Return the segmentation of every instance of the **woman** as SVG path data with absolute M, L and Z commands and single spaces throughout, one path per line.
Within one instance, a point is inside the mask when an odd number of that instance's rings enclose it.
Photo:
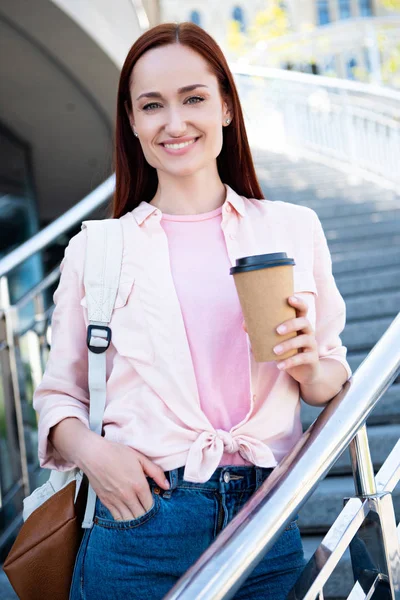
M 34 405 L 39 414 L 39 458 L 42 467 L 64 470 L 79 466 L 87 475 L 97 495 L 94 525 L 85 531 L 75 565 L 70 599 L 162 598 L 216 538 L 301 436 L 300 395 L 311 404 L 324 404 L 337 394 L 351 373 L 339 335 L 345 325 L 345 305 L 333 278 L 328 246 L 319 220 L 313 209 L 264 199 L 256 177 L 234 81 L 220 48 L 204 30 L 190 23 L 160 25 L 144 33 L 132 46 L 122 70 L 119 84 L 116 133 L 116 189 L 112 217 L 121 219 L 124 249 L 120 285 L 111 322 L 112 344 L 107 353 L 107 399 L 102 438 L 88 429 L 86 317 L 83 281 L 85 230 L 72 238 L 63 259 L 61 280 L 54 296 L 52 348 L 43 381 L 35 392 Z M 296 318 L 285 323 L 287 331 L 297 331 L 297 337 L 283 340 L 282 349 L 298 348 L 300 353 L 287 360 L 274 362 L 256 363 L 244 328 L 242 311 L 229 269 L 239 256 L 283 250 L 295 258 L 294 279 L 297 299 L 288 300 L 296 309 Z M 296 580 L 305 562 L 297 522 L 292 522 L 234 596 L 239 600 L 284 599 Z

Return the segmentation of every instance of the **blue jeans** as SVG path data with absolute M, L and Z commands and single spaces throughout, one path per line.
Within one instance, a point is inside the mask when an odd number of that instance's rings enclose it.
M 252 466 L 225 466 L 217 468 L 209 480 L 204 483 L 187 482 L 183 478 L 184 467 L 165 472 L 172 487 L 166 491 L 159 488 L 152 478 L 147 478 L 154 501 L 152 508 L 140 517 L 127 521 L 115 521 L 107 507 L 97 497 L 93 528 L 85 530 L 76 560 L 70 594 L 70 600 L 161 600 L 180 578 L 211 544 L 219 533 L 234 517 L 273 470 Z M 241 586 L 234 596 L 234 600 L 284 600 L 300 574 L 305 563 L 300 533 L 295 519 L 286 529 Z

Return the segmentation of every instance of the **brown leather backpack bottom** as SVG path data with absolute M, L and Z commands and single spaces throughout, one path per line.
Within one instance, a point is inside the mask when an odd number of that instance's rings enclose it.
M 77 502 L 74 503 L 76 484 L 75 480 L 70 482 L 67 486 L 49 498 L 29 516 L 23 524 L 13 545 L 3 565 L 3 569 L 20 600 L 68 600 L 76 556 L 85 530 L 81 527 L 86 506 L 88 485 L 88 478 L 84 475 L 78 495 Z

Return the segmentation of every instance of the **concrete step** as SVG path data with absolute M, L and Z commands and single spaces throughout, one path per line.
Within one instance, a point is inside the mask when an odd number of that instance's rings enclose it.
M 398 196 L 392 193 L 382 196 L 379 190 L 369 189 L 354 190 L 350 189 L 333 189 L 331 182 L 321 181 L 320 185 L 311 183 L 300 190 L 296 190 L 292 189 L 288 186 L 267 190 L 264 194 L 266 199 L 274 201 L 283 201 L 311 208 L 319 214 L 324 217 L 331 212 L 326 209 L 335 209 L 344 210 L 345 214 L 349 214 L 345 208 L 346 206 L 351 207 L 364 206 L 368 204 L 378 210 L 381 204 L 383 205 L 388 204 L 393 209 L 398 208 Z
M 370 449 L 374 467 L 377 471 L 381 467 L 397 442 L 400 437 L 400 423 L 390 425 L 385 423 L 384 425 L 375 425 L 367 424 L 367 430 Z M 352 471 L 350 457 L 350 451 L 346 449 L 329 472 L 333 475 L 351 475 Z M 321 409 L 316 409 L 316 415 L 317 417 Z M 311 419 L 311 414 L 307 413 L 307 418 Z M 302 423 L 305 430 L 306 428 L 306 423 Z M 302 407 L 307 405 L 302 401 Z
M 312 534 L 323 534 L 328 530 L 343 508 L 343 499 L 347 497 L 351 497 L 355 495 L 355 491 L 353 477 L 349 475 L 347 476 L 328 476 L 319 484 L 313 494 L 299 512 L 299 525 L 303 533 Z M 400 485 L 393 492 L 393 500 L 397 523 L 400 518 Z
M 373 273 L 361 273 L 348 275 L 334 272 L 336 284 L 347 304 L 350 297 L 357 297 L 360 293 L 367 297 L 375 292 L 382 291 L 388 292 L 393 290 L 397 292 L 400 286 L 400 266 L 396 267 L 392 267 Z
M 346 325 L 344 330 L 341 334 L 342 343 L 347 347 L 349 352 L 370 351 L 372 347 L 376 344 L 394 320 L 395 316 L 394 315 L 389 317 L 377 318 L 371 321 L 361 319 L 357 321 L 348 322 Z
M 334 227 L 330 224 L 324 229 L 328 244 L 349 241 L 353 241 L 366 239 L 370 241 L 377 242 L 384 236 L 394 236 L 399 235 L 400 229 L 400 212 L 396 219 L 393 217 L 389 220 L 381 222 L 375 222 L 359 223 L 356 225 L 345 225 Z
M 367 424 L 370 425 L 386 425 L 390 428 L 390 424 L 400 424 L 400 384 L 392 384 L 386 391 L 368 419 Z M 307 429 L 318 416 L 323 409 L 324 408 L 314 407 L 309 405 L 302 401 L 301 406 L 301 418 L 304 429 Z
M 397 314 L 400 306 L 400 284 L 397 290 L 386 291 L 383 293 L 370 293 L 366 296 L 353 296 L 349 298 L 344 298 L 346 303 L 346 316 L 347 324 L 356 321 L 360 321 L 366 319 L 378 319 L 384 317 L 394 318 Z
M 313 205 L 305 203 L 306 206 L 313 208 L 318 215 L 323 225 L 331 220 L 336 220 L 342 218 L 345 223 L 349 219 L 357 219 L 358 216 L 380 213 L 386 214 L 386 212 L 391 212 L 397 210 L 399 206 L 399 198 L 397 197 L 393 199 L 376 201 L 374 200 L 364 200 L 361 202 L 355 202 L 354 199 L 347 199 L 341 203 L 334 205 L 324 204 L 321 203 Z
M 332 197 L 339 193 L 347 196 L 357 194 L 368 197 L 375 195 L 379 198 L 389 199 L 396 193 L 391 187 L 385 188 L 356 176 L 344 173 L 328 167 L 322 168 L 314 163 L 309 163 L 304 168 L 297 165 L 293 168 L 290 162 L 273 165 L 271 161 L 266 164 L 257 163 L 256 168 L 258 179 L 266 197 L 271 196 L 279 192 L 301 192 L 307 189 L 320 189 L 320 194 L 310 197 L 310 203 Z
M 397 235 L 395 234 L 381 235 L 377 233 L 376 236 L 373 236 L 351 240 L 352 239 L 344 239 L 330 240 L 328 244 L 332 255 L 339 253 L 345 253 L 351 257 L 353 253 L 357 253 L 361 251 L 367 251 L 372 248 L 378 248 L 383 254 L 386 252 L 390 252 L 393 247 L 400 247 L 400 231 Z
M 337 230 L 340 232 L 348 230 L 350 234 L 355 232 L 356 229 L 363 228 L 368 225 L 373 226 L 378 228 L 388 223 L 396 221 L 400 224 L 400 208 L 393 210 L 390 206 L 385 210 L 380 205 L 378 209 L 365 207 L 365 210 L 356 214 L 350 214 L 345 217 L 341 216 L 339 217 L 335 214 L 330 217 L 321 218 L 318 211 L 318 215 L 321 221 L 323 227 L 326 234 L 330 230 Z
M 302 190 L 292 190 L 288 188 L 274 191 L 274 194 L 280 193 L 274 197 L 275 200 L 282 199 L 286 201 L 312 208 L 317 212 L 321 209 L 328 207 L 332 208 L 350 206 L 362 206 L 367 203 L 372 203 L 378 209 L 381 204 L 391 203 L 393 209 L 398 208 L 398 194 L 392 191 L 388 191 L 385 193 L 375 186 L 369 187 L 364 185 L 359 188 L 334 189 L 331 183 L 322 181 L 320 184 L 315 185 L 311 183 Z
M 390 252 L 384 252 L 379 248 L 372 248 L 368 250 L 355 251 L 351 253 L 351 257 L 347 252 L 338 252 L 332 253 L 332 267 L 335 277 L 341 275 L 360 274 L 360 272 L 366 277 L 371 275 L 377 271 L 388 268 L 398 268 L 400 264 L 400 246 L 392 248 Z

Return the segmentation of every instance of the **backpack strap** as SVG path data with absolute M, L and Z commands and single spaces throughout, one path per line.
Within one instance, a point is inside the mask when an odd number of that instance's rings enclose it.
M 90 404 L 89 417 L 90 429 L 100 435 L 102 434 L 102 426 L 106 400 L 106 353 L 111 341 L 111 330 L 109 324 L 117 295 L 120 277 L 123 249 L 123 236 L 122 225 L 119 219 L 83 221 L 81 229 L 87 229 L 87 241 L 84 274 L 84 283 L 87 305 L 89 324 L 87 330 L 88 362 L 88 381 Z M 89 482 L 88 489 L 88 496 L 85 514 L 82 525 L 83 528 L 92 528 L 95 509 L 96 494 Z

